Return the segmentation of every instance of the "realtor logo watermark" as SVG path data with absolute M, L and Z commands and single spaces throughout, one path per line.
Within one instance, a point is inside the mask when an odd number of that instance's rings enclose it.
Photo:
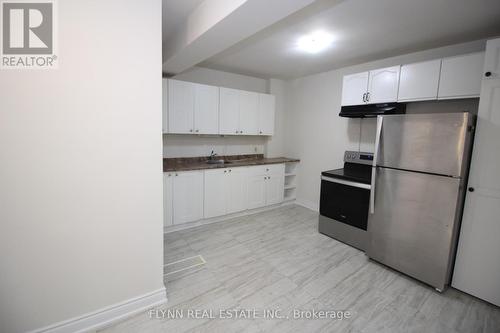
M 29 1 L 1 0 L 0 5 L 1 11 L 0 15 L 1 21 L 1 39 L 0 68 L 5 69 L 46 69 L 57 68 L 58 62 L 57 52 L 56 19 L 56 15 L 55 0 L 33 0 Z

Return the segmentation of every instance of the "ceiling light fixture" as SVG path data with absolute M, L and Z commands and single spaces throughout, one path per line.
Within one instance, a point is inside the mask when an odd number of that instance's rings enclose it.
M 317 31 L 307 35 L 306 35 L 298 39 L 297 44 L 297 48 L 302 51 L 313 54 L 318 53 L 328 48 L 332 44 L 333 40 L 333 36 L 325 32 L 321 31 Z

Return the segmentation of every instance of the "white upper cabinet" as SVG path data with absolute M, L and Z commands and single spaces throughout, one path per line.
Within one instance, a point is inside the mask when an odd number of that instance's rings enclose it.
M 368 72 L 364 72 L 343 76 L 342 101 L 342 106 L 355 105 L 366 104 L 366 95 L 368 87 L 369 74 Z
M 396 102 L 398 97 L 399 80 L 400 72 L 400 66 L 394 66 L 392 67 L 385 68 L 374 70 L 369 72 L 369 78 L 368 89 L 367 93 L 366 98 L 367 103 L 379 103 Z
M 168 80 L 168 132 L 179 134 L 217 134 L 219 123 L 218 119 L 219 113 L 219 87 L 174 80 Z
M 239 126 L 240 134 L 247 135 L 259 135 L 259 116 L 258 112 L 259 104 L 259 94 L 254 92 L 239 90 Z
M 240 120 L 239 113 L 239 90 L 220 87 L 220 93 L 219 134 L 239 134 L 239 124 Z
M 193 83 L 174 80 L 169 80 L 168 85 L 168 132 L 173 133 L 184 134 L 193 133 L 194 117 L 195 87 Z
M 357 105 L 375 103 L 384 103 L 397 101 L 398 90 L 399 82 L 400 66 L 394 66 L 376 70 L 343 76 L 342 106 Z
M 482 79 L 483 75 L 484 59 L 485 55 L 484 52 L 470 54 L 442 59 L 441 74 L 439 84 L 438 98 L 442 99 L 453 98 L 458 98 L 479 97 L 480 93 Z
M 487 51 L 485 57 L 484 70 L 483 77 L 489 79 L 500 79 L 500 39 L 494 39 L 487 42 Z
M 212 86 L 169 79 L 164 79 L 163 84 L 163 132 L 175 134 L 211 134 L 234 135 L 273 135 L 274 131 L 275 101 L 274 96 L 266 94 L 261 94 L 254 92 Z
M 429 61 L 411 64 L 401 66 L 398 101 L 412 101 L 437 99 L 439 81 L 441 65 L 441 59 Z
M 270 136 L 274 134 L 275 116 L 275 96 L 268 94 L 259 94 L 259 135 L 268 135 Z
M 168 130 L 168 79 L 162 79 L 162 132 L 167 134 Z
M 275 103 L 275 98 L 271 95 L 220 87 L 220 92 L 219 133 L 229 135 L 272 135 L 274 131 Z
M 194 132 L 197 134 L 212 134 L 219 133 L 219 88 L 214 86 L 195 84 L 194 120 Z

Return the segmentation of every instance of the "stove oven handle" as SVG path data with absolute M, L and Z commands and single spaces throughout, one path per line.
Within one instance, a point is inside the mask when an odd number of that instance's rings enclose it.
M 383 121 L 383 116 L 377 116 L 377 126 L 375 146 L 372 168 L 371 186 L 370 197 L 370 213 L 374 215 L 375 209 L 375 195 L 376 187 L 375 189 L 376 183 L 377 163 L 380 145 L 380 141 L 382 129 Z
M 350 181 L 339 179 L 334 178 L 325 176 L 321 176 L 321 179 L 325 181 L 336 183 L 340 184 L 368 190 L 370 189 L 370 184 L 367 184 Z

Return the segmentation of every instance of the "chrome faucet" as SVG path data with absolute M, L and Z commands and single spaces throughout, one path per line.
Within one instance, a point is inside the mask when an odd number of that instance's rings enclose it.
M 214 160 L 217 155 L 214 151 L 215 150 L 212 150 L 210 155 L 209 160 Z

